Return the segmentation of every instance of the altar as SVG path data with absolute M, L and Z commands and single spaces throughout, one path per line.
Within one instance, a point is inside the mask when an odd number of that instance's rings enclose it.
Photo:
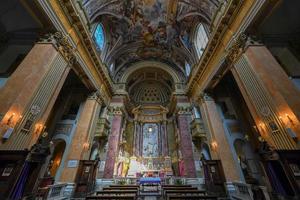
M 159 191 L 159 187 L 161 184 L 161 178 L 157 177 L 143 177 L 139 179 L 139 184 L 141 185 L 143 193 L 144 192 L 157 192 Z
M 133 109 L 134 118 L 133 127 L 130 132 L 133 135 L 132 140 L 132 153 L 130 158 L 126 158 L 129 160 L 128 172 L 126 176 L 130 178 L 149 177 L 159 177 L 163 178 L 167 176 L 173 176 L 171 159 L 169 156 L 168 144 L 167 129 L 167 119 L 166 115 L 168 111 L 165 107 L 159 106 L 139 106 Z
M 159 157 L 141 158 L 131 157 L 130 159 L 129 170 L 127 176 L 128 177 L 136 178 L 143 177 L 159 177 L 163 178 L 168 176 L 172 176 L 173 174 L 171 166 L 171 158 L 169 157 Z

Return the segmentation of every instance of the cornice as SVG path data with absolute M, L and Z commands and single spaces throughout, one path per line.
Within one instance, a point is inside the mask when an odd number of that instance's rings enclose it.
M 101 61 L 98 55 L 89 32 L 83 24 L 81 19 L 79 15 L 74 7 L 73 2 L 70 0 L 59 0 L 59 2 L 64 11 L 66 15 L 69 19 L 71 23 L 72 24 L 76 27 L 77 33 L 80 37 L 86 49 L 89 53 L 95 65 L 101 76 L 100 79 L 105 82 L 106 86 L 111 90 L 112 93 L 113 89 L 113 83 L 104 64 Z
M 59 12 L 52 7 L 52 2 L 48 0 L 37 0 L 46 13 L 54 25 L 57 30 L 66 36 L 70 43 L 76 51 L 74 51 L 77 61 L 83 69 L 89 78 L 93 83 L 97 90 L 101 90 L 104 94 L 107 103 L 111 97 L 113 93 L 113 84 L 108 74 L 104 69 L 106 69 L 98 58 L 97 54 L 87 30 L 86 30 L 81 21 L 80 18 L 75 11 L 72 4 L 71 0 L 57 0 L 57 3 L 61 10 Z M 97 77 L 100 81 L 100 86 L 89 68 L 87 63 L 83 56 L 87 55 L 89 60 L 87 62 L 90 62 L 98 75 Z M 72 30 L 66 30 L 65 26 L 61 20 L 61 15 L 64 15 L 68 22 L 68 26 L 72 26 Z M 82 55 L 77 49 L 77 43 L 81 43 L 86 55 Z M 77 38 L 73 38 L 70 33 L 71 31 L 75 32 Z
M 227 28 L 231 25 L 239 13 L 242 7 L 247 5 L 250 6 L 249 10 L 245 16 L 240 25 L 237 29 L 233 35 L 229 40 L 224 50 L 225 51 L 221 57 L 219 64 L 216 68 L 221 67 L 225 63 L 233 63 L 243 50 L 247 44 L 245 44 L 248 39 L 249 42 L 249 39 L 244 33 L 250 25 L 257 14 L 261 9 L 266 2 L 266 0 L 255 1 L 251 5 L 251 1 L 243 0 L 240 1 L 232 0 L 227 9 L 219 24 L 216 28 L 212 35 L 209 43 L 206 50 L 198 64 L 191 74 L 193 74 L 188 83 L 188 87 L 187 93 L 190 95 L 198 95 L 199 92 L 203 92 L 199 90 L 197 94 L 192 94 L 198 86 L 198 84 L 207 69 L 208 64 L 215 55 L 216 50 L 220 47 L 221 40 L 227 32 Z M 214 70 L 216 73 L 217 69 Z
M 196 65 L 191 74 L 193 74 L 192 75 L 188 83 L 188 93 L 192 92 L 196 84 L 199 80 L 208 63 L 213 57 L 214 54 L 220 43 L 222 38 L 225 34 L 227 30 L 227 28 L 233 21 L 238 13 L 240 9 L 240 8 L 244 2 L 244 0 L 231 0 L 231 2 L 229 3 L 225 13 L 218 25 L 213 32 L 206 49 L 198 64 L 199 65 Z

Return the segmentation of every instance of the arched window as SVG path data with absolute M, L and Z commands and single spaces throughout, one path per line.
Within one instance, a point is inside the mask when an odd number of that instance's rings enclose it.
M 95 30 L 94 35 L 94 39 L 96 43 L 98 49 L 102 51 L 104 47 L 105 41 L 104 31 L 103 28 L 102 24 L 98 24 Z
M 191 67 L 189 63 L 187 62 L 185 62 L 185 68 L 186 76 L 189 76 L 191 71 Z
M 109 68 L 110 72 L 113 72 L 114 68 L 114 63 L 111 63 Z
M 206 31 L 203 25 L 204 24 L 199 24 L 197 29 L 195 41 L 195 47 L 199 58 L 201 58 L 202 55 L 207 45 L 208 41 L 208 36 Z
M 201 113 L 199 107 L 194 107 L 196 106 L 193 107 L 194 117 L 197 118 L 201 119 L 202 117 L 201 118 Z

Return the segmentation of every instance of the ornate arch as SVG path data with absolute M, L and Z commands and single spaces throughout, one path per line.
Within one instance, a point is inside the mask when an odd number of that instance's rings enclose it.
M 181 83 L 185 80 L 183 78 L 179 76 L 173 68 L 168 65 L 164 63 L 153 61 L 140 61 L 142 62 L 138 62 L 130 66 L 125 72 L 120 79 L 119 83 L 126 83 L 131 74 L 132 74 L 136 71 L 145 68 L 157 68 L 162 70 L 168 73 L 172 78 L 174 83 Z

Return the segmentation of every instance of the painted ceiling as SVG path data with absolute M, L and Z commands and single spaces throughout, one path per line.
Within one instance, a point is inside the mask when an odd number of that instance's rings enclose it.
M 133 63 L 144 60 L 154 60 L 166 63 L 174 67 L 179 72 L 183 73 L 185 64 L 187 62 L 192 65 L 197 61 L 192 47 L 191 36 L 196 25 L 200 22 L 209 25 L 214 14 L 219 4 L 219 0 L 83 0 L 83 6 L 91 24 L 102 23 L 106 33 L 107 47 L 106 52 L 102 59 L 109 66 L 113 63 L 114 65 L 113 76 L 117 78 Z

